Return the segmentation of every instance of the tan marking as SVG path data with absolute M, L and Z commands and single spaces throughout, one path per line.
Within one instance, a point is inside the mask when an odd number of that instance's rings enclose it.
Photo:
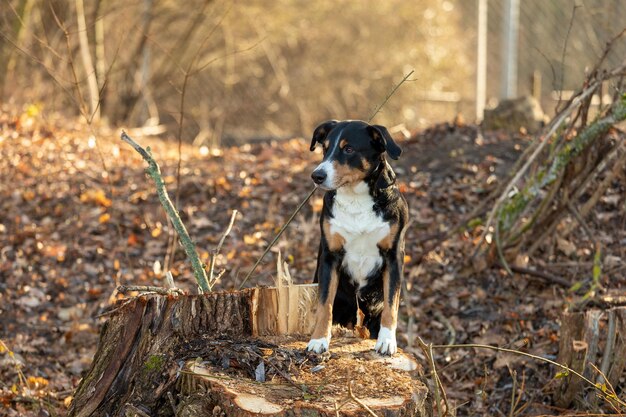
M 349 184 L 353 184 L 359 182 L 363 180 L 365 176 L 365 172 L 349 166 L 348 165 L 333 163 L 333 167 L 335 171 L 337 178 L 337 183 L 343 185 Z
M 335 267 L 331 272 L 331 277 L 328 290 L 328 296 L 324 304 L 318 304 L 316 315 L 315 327 L 311 336 L 311 339 L 318 339 L 324 337 L 330 340 L 332 323 L 332 310 L 338 283 L 338 277 Z
M 345 243 L 345 239 L 340 234 L 336 233 L 331 233 L 330 228 L 330 224 L 325 218 L 322 225 L 323 229 L 324 237 L 326 240 L 328 247 L 330 251 L 336 251 L 341 249 Z
M 400 284 L 398 285 L 398 289 L 393 295 L 389 294 L 390 278 L 388 269 L 387 267 L 383 273 L 384 306 L 381 317 L 381 326 L 394 330 L 397 328 L 397 323 L 400 295 Z M 389 302 L 391 296 L 393 296 L 392 303 Z
M 341 139 L 339 143 L 339 146 L 342 150 L 348 143 L 349 142 L 345 139 Z
M 399 228 L 397 223 L 396 223 L 392 225 L 391 224 L 389 234 L 383 238 L 377 243 L 378 247 L 384 250 L 387 250 L 391 248 L 395 240 L 398 233 Z
M 371 167 L 371 163 L 365 158 L 362 158 L 361 161 L 363 168 L 364 171 L 369 172 Z

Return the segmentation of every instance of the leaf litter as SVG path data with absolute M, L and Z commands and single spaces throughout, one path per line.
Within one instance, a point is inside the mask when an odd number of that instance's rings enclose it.
M 103 132 L 95 142 L 86 126 L 59 118 L 23 122 L 31 116 L 0 112 L 0 339 L 7 347 L 0 352 L 0 404 L 8 415 L 39 415 L 40 410 L 52 410 L 52 415 L 65 415 L 73 390 L 95 354 L 103 314 L 120 295 L 114 290 L 119 284 L 165 286 L 164 258 L 171 229 L 144 170 L 143 160 L 117 139 L 117 132 Z M 414 221 L 407 233 L 405 268 L 407 281 L 400 312 L 399 345 L 426 362 L 414 339 L 417 335 L 434 344 L 485 343 L 509 346 L 554 359 L 558 350 L 559 312 L 578 297 L 574 292 L 516 275 L 510 278 L 502 269 L 472 266 L 473 247 L 482 232 L 480 221 L 452 232 L 449 238 L 439 238 L 483 200 L 494 189 L 531 139 L 525 136 L 482 132 L 475 126 L 443 122 L 400 142 L 405 154 L 394 165 Z M 236 288 L 266 246 L 311 187 L 310 172 L 321 156 L 309 152 L 306 138 L 248 144 L 206 152 L 183 145 L 179 212 L 206 263 L 235 209 L 241 212 L 216 261 L 216 271 L 226 270 L 216 289 Z M 554 372 L 550 367 L 490 351 L 482 352 L 466 349 L 439 350 L 434 354 L 448 398 L 459 416 L 508 413 L 512 380 L 509 366 L 526 379 L 521 401 L 527 413 L 551 413 L 549 391 Z M 315 271 L 322 193 L 317 193 L 298 215 L 250 281 L 250 285 L 272 284 L 277 255 L 280 250 L 296 283 L 311 282 Z M 605 244 L 603 261 L 608 266 L 598 280 L 604 289 L 625 290 L 626 268 L 620 268 L 626 253 L 624 182 L 615 181 L 588 222 Z M 552 247 L 529 261 L 533 266 L 582 284 L 592 282 L 593 245 L 582 231 L 570 234 L 566 243 L 556 239 Z M 170 194 L 175 195 L 177 156 L 175 142 L 142 137 L 161 166 Z M 195 292 L 195 280 L 179 247 L 170 268 L 177 286 Z

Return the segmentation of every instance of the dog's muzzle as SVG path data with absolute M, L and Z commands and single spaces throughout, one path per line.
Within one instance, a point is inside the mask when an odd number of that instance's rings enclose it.
M 324 161 L 318 165 L 311 175 L 314 182 L 323 189 L 329 190 L 336 189 L 336 179 L 335 170 L 332 162 L 328 161 Z
M 327 177 L 328 176 L 325 170 L 321 169 L 317 169 L 312 172 L 311 177 L 316 184 L 319 185 L 323 184 Z

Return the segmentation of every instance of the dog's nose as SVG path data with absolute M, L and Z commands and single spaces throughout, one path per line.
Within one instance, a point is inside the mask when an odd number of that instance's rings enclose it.
M 315 183 L 319 185 L 323 183 L 327 177 L 327 173 L 323 170 L 315 170 L 311 175 L 312 178 Z

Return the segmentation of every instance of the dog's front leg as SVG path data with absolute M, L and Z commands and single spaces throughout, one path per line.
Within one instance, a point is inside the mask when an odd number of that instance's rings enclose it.
M 397 352 L 396 331 L 401 287 L 402 283 L 403 263 L 399 256 L 386 256 L 386 266 L 383 272 L 383 282 L 384 304 L 381 319 L 381 325 L 375 348 L 378 353 L 385 355 L 392 355 Z M 401 254 L 402 258 L 405 256 Z
M 318 353 L 322 353 L 329 350 L 329 346 L 331 337 L 332 319 L 332 310 L 338 284 L 337 262 L 334 256 L 328 250 L 322 249 L 318 260 L 319 264 L 317 269 L 319 286 L 318 301 L 315 326 L 310 341 L 307 346 L 307 350 Z

